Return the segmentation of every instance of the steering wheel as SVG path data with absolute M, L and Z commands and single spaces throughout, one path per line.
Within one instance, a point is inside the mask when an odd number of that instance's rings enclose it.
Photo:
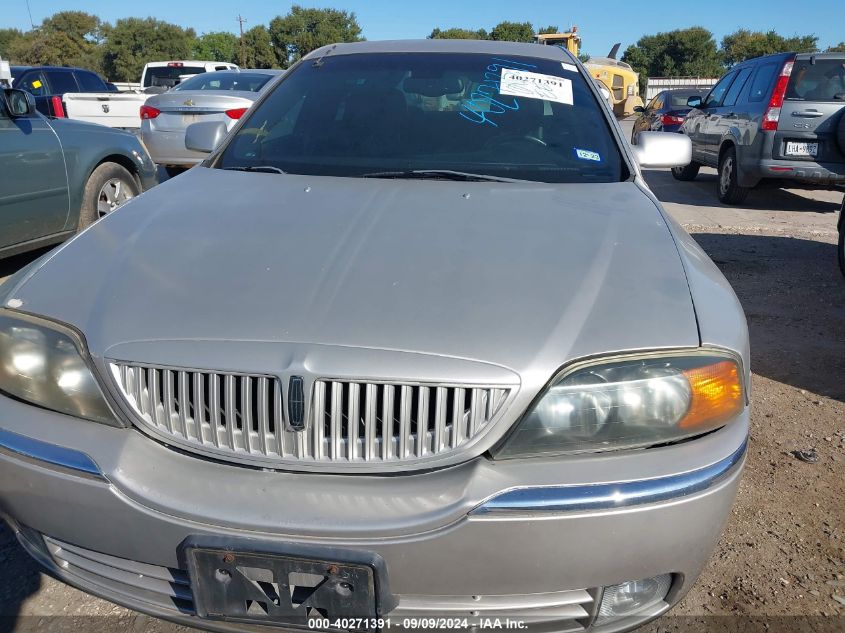
M 489 147 L 495 145 L 505 144 L 522 141 L 526 141 L 544 147 L 548 147 L 547 143 L 538 137 L 530 134 L 511 133 L 500 136 L 494 137 L 485 142 L 485 147 Z

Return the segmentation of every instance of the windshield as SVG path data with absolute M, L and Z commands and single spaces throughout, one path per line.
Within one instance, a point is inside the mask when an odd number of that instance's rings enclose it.
M 211 72 L 193 76 L 185 80 L 172 89 L 176 91 L 185 90 L 211 90 L 234 91 L 243 91 L 258 92 L 271 78 L 270 74 L 229 71 L 224 72 Z
M 190 75 L 194 75 L 205 72 L 205 68 L 201 66 L 180 66 L 173 66 L 148 67 L 144 79 L 144 83 L 143 87 L 159 87 L 170 88 L 180 83 L 180 76 Z
M 688 98 L 695 97 L 703 98 L 703 93 L 699 92 L 694 92 L 675 92 L 669 93 L 669 106 L 672 108 L 688 108 Z
M 295 174 L 346 176 L 397 175 L 416 170 L 445 170 L 513 179 L 549 182 L 613 182 L 627 178 L 622 158 L 600 104 L 589 89 L 583 75 L 558 61 L 520 57 L 506 59 L 481 54 L 373 54 L 329 55 L 316 62 L 308 60 L 294 68 L 245 121 L 214 166 L 231 169 L 270 166 Z
M 794 63 L 785 99 L 792 100 L 821 101 L 845 101 L 845 59 L 815 59 L 815 63 L 811 63 L 810 60 L 799 60 Z

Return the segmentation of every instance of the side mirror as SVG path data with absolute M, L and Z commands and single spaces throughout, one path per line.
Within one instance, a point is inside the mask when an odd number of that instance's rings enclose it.
M 638 113 L 643 113 L 646 111 L 645 107 L 641 106 L 636 106 L 633 108 L 633 112 Z
M 5 99 L 9 113 L 11 117 L 23 117 L 28 116 L 34 113 L 36 109 L 35 99 L 32 94 L 22 90 L 14 89 L 4 89 Z
M 186 129 L 185 140 L 185 145 L 187 149 L 204 153 L 210 153 L 221 143 L 228 133 L 225 124 L 221 122 L 200 122 L 189 125 Z
M 688 98 L 687 103 L 688 107 L 695 108 L 699 108 L 703 102 L 701 96 L 694 96 Z
M 654 168 L 661 168 L 682 167 L 688 165 L 692 159 L 692 147 L 691 140 L 684 134 L 664 132 L 640 132 L 637 136 L 637 145 L 631 147 L 635 157 L 641 167 Z

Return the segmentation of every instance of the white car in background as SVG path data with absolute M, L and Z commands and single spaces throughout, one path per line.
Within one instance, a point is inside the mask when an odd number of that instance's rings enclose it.
M 238 66 L 232 63 L 212 61 L 196 61 L 176 60 L 174 61 L 161 61 L 148 63 L 144 66 L 141 77 L 141 89 L 158 88 L 167 90 L 179 84 L 185 76 L 209 72 L 229 70 L 239 70 Z
M 205 159 L 208 154 L 187 149 L 185 143 L 186 128 L 192 123 L 220 121 L 226 125 L 226 131 L 230 130 L 276 76 L 284 72 L 279 70 L 260 69 L 250 70 L 208 72 L 191 77 L 166 92 L 149 97 L 140 109 L 142 139 L 155 163 L 165 166 L 168 175 L 173 176 Z

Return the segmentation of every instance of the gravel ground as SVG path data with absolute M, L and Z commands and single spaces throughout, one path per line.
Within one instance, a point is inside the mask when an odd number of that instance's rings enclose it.
M 836 265 L 836 219 L 842 193 L 771 190 L 755 191 L 742 210 L 721 206 L 715 198 L 715 172 L 705 169 L 694 183 L 675 183 L 668 171 L 648 171 L 646 178 L 669 212 L 695 237 L 732 283 L 746 311 L 751 332 L 754 406 L 748 460 L 738 499 L 722 540 L 694 589 L 670 614 L 642 630 L 650 632 L 700 630 L 845 631 L 845 371 L 845 283 Z M 0 632 L 109 630 L 170 633 L 188 630 L 128 611 L 66 586 L 40 573 L 4 527 L 0 531 Z M 33 255 L 0 262 L 0 279 L 32 259 Z M 814 464 L 801 461 L 791 452 L 814 450 L 819 458 Z

